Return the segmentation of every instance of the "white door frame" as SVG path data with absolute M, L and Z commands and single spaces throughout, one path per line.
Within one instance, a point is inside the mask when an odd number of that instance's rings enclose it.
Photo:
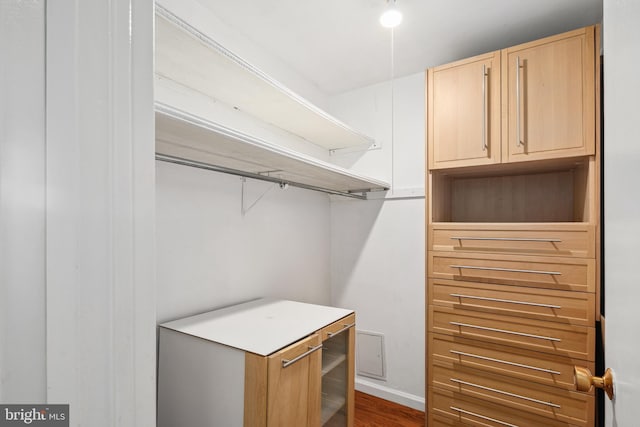
M 153 0 L 56 0 L 46 2 L 46 302 L 47 402 L 70 404 L 70 425 L 136 427 L 155 426 L 156 317 L 154 239 L 155 186 L 153 83 Z
M 640 18 L 640 1 L 603 0 L 604 92 L 605 135 L 604 140 L 604 231 L 605 305 L 605 364 L 614 370 L 615 399 L 605 403 L 605 426 L 631 427 L 637 425 L 640 418 L 640 330 L 640 279 L 637 272 L 640 261 L 640 145 L 638 134 L 638 127 L 640 91 L 640 57 L 639 53 L 640 29 L 637 23 Z

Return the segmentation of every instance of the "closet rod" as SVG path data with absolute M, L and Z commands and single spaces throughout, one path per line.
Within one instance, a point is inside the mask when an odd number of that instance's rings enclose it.
M 205 163 L 159 153 L 155 153 L 155 160 L 207 170 L 217 172 L 269 182 L 276 183 L 282 186 L 287 185 L 304 189 L 363 200 L 367 199 L 366 194 L 358 194 L 329 189 L 291 181 L 266 175 L 259 174 Z

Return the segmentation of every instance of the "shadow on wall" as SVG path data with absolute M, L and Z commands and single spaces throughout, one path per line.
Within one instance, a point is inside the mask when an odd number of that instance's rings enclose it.
M 324 194 L 293 188 L 282 190 L 275 184 L 247 180 L 244 193 L 245 201 L 244 215 L 242 204 L 242 181 L 239 177 L 157 162 L 156 208 L 157 304 L 157 320 L 161 322 L 260 297 L 273 297 L 327 305 L 330 301 L 330 209 L 328 197 Z
M 373 236 L 372 231 L 383 207 L 384 200 L 348 201 L 334 199 L 331 209 L 331 226 L 332 234 L 331 245 L 332 269 L 331 273 L 332 291 L 332 303 L 338 303 L 344 300 L 348 285 L 351 281 L 352 276 L 360 264 L 360 258 L 364 255 L 368 240 Z M 384 259 L 380 259 L 380 263 L 384 263 Z

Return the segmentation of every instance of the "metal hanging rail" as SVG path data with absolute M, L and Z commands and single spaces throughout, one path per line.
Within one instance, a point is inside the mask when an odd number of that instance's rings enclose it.
M 159 161 L 181 165 L 211 171 L 228 174 L 258 180 L 270 182 L 278 184 L 282 187 L 286 185 L 299 188 L 352 198 L 363 200 L 367 200 L 366 194 L 358 194 L 358 192 L 346 192 L 319 187 L 287 180 L 281 178 L 224 167 L 174 156 L 156 153 L 154 158 Z M 362 190 L 363 193 L 369 190 Z

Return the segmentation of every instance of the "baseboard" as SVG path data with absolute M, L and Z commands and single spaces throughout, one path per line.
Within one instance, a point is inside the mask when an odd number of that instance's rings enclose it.
M 357 377 L 355 378 L 355 389 L 364 393 L 402 405 L 425 412 L 425 398 L 401 391 L 397 390 Z

